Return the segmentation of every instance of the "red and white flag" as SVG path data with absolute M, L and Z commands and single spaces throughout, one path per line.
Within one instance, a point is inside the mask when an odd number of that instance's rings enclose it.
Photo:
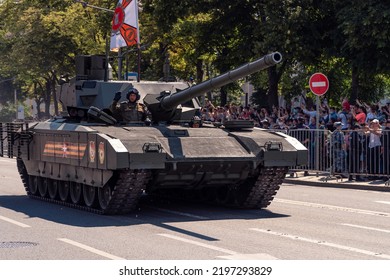
M 138 4 L 136 0 L 119 0 L 113 17 L 112 24 L 112 28 L 110 45 L 110 49 L 114 51 L 121 47 L 131 46 L 139 43 L 139 38 L 138 15 Z

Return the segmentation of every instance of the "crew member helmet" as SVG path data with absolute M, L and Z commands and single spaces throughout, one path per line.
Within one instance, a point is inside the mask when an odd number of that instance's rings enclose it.
M 126 96 L 127 100 L 128 98 L 129 100 L 130 94 L 134 94 L 137 96 L 136 99 L 137 102 L 140 98 L 140 95 L 138 90 L 136 88 L 133 88 L 129 89 L 129 90 Z

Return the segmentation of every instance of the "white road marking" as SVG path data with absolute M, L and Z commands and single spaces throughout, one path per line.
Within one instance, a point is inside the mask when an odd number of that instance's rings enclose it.
M 21 223 L 17 221 L 7 218 L 3 216 L 0 216 L 0 220 L 2 220 L 16 225 L 24 228 L 28 228 L 32 226 L 26 225 L 28 224 Z
M 344 223 L 340 225 L 342 225 L 352 227 L 364 229 L 376 231 L 388 233 L 390 233 L 390 230 L 388 230 L 376 228 L 363 226 L 351 224 Z
M 1 162 L 5 162 L 10 163 L 8 162 L 16 163 L 16 159 L 14 158 L 1 158 L 0 160 L 0 164 Z
M 94 248 L 77 242 L 69 239 L 63 238 L 58 238 L 58 240 L 72 245 L 90 252 L 104 257 L 109 259 L 116 260 L 124 260 L 124 258 L 119 257 L 105 252 Z
M 15 159 L 3 158 L 0 160 L 0 164 L 3 165 L 7 166 L 11 166 L 10 163 L 13 165 L 16 165 L 16 161 Z
M 215 246 L 192 240 L 176 236 L 169 234 L 158 234 L 158 235 L 176 240 L 187 243 L 205 248 L 224 253 L 229 255 L 225 256 L 218 256 L 218 258 L 226 259 L 231 260 L 274 260 L 278 259 L 270 255 L 262 253 L 254 254 L 241 254 L 234 251 Z
M 159 234 L 157 235 L 180 241 L 198 246 L 213 250 L 221 252 L 227 254 L 231 255 L 235 255 L 238 254 L 237 252 L 230 250 L 207 244 L 180 237 L 169 234 Z
M 210 218 L 202 216 L 195 215 L 188 213 L 176 211 L 166 209 L 155 207 L 149 206 L 148 208 L 172 214 L 181 215 L 179 216 L 184 216 L 188 217 L 202 220 L 206 220 Z
M 259 253 L 261 254 L 241 254 L 235 255 L 219 256 L 219 258 L 230 260 L 278 260 L 278 258 L 272 256 L 267 254 L 263 254 Z
M 390 201 L 376 201 L 374 202 L 385 204 L 390 204 Z
M 282 199 L 275 198 L 273 201 L 276 202 L 289 204 L 305 206 L 317 208 L 327 208 L 327 209 L 343 211 L 356 213 L 368 215 L 381 216 L 386 217 L 390 217 L 390 213 L 367 210 L 352 208 L 338 206 L 307 202 Z
M 379 258 L 388 259 L 390 260 L 390 255 L 380 253 L 376 253 L 374 252 L 356 248 L 342 245 L 329 242 L 311 239 L 297 236 L 283 233 L 276 232 L 269 230 L 262 229 L 256 228 L 250 228 L 250 230 L 272 235 L 286 238 L 298 241 L 301 241 L 315 244 L 325 246 L 357 253 Z

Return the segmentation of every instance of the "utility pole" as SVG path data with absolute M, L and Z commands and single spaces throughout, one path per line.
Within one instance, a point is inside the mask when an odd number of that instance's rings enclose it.
M 18 119 L 18 102 L 17 95 L 17 91 L 18 90 L 14 89 L 14 100 L 16 111 L 16 119 Z

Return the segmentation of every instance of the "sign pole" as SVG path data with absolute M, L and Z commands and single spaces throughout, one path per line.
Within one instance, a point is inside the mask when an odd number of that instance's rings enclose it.
M 310 77 L 309 84 L 310 89 L 316 96 L 316 130 L 315 151 L 315 156 L 316 158 L 315 163 L 315 167 L 318 172 L 319 168 L 319 147 L 320 143 L 319 136 L 319 118 L 320 116 L 319 111 L 320 103 L 320 99 L 319 97 L 325 94 L 329 88 L 329 81 L 327 77 L 323 74 L 321 73 L 315 73 Z
M 316 99 L 316 139 L 315 143 L 316 147 L 315 148 L 316 156 L 315 167 L 318 172 L 319 168 L 319 147 L 320 143 L 319 138 L 319 119 L 320 113 L 319 115 L 320 109 L 319 111 L 320 103 L 320 98 L 317 94 Z
M 123 80 L 122 73 L 122 57 L 123 59 L 122 54 L 121 47 L 119 47 L 118 52 L 118 80 Z

